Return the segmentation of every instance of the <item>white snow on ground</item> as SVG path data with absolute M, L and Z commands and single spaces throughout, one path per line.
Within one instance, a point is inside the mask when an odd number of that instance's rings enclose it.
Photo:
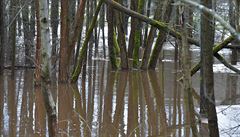
M 221 137 L 239 137 L 240 135 L 240 105 L 232 105 L 230 106 L 218 106 L 216 107 L 218 119 L 218 124 Z
M 236 73 L 234 72 L 222 64 L 215 64 L 214 63 L 213 68 L 214 73 Z M 235 67 L 239 69 L 240 69 L 240 62 L 238 62 L 237 65 L 232 65 Z

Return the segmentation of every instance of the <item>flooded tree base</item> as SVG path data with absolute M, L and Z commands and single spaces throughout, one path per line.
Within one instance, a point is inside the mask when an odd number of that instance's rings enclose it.
M 203 121 L 199 124 L 199 118 L 196 114 L 199 110 L 198 98 L 192 96 L 197 96 L 198 91 L 199 74 L 193 77 L 193 86 L 196 90 L 195 94 L 188 97 L 181 89 L 181 85 L 177 82 L 176 71 L 174 68 L 174 63 L 166 60 L 159 65 L 157 71 L 109 71 L 109 64 L 104 61 L 95 60 L 88 63 L 86 70 L 86 75 L 81 77 L 77 84 L 59 84 L 55 80 L 50 87 L 51 93 L 43 93 L 39 88 L 34 88 L 34 74 L 32 70 L 17 70 L 13 79 L 10 72 L 6 69 L 1 77 L 0 87 L 1 91 L 0 101 L 1 136 L 49 136 L 54 133 L 57 136 L 154 136 L 181 136 L 208 135 L 207 123 Z M 231 127 L 230 123 L 233 123 L 231 117 L 234 111 L 235 115 L 240 112 L 235 109 L 238 105 L 229 108 L 225 105 L 232 104 L 237 104 L 240 100 L 231 96 L 239 92 L 239 76 L 228 73 L 215 73 L 215 87 L 217 92 L 216 99 L 217 105 L 217 110 L 219 118 L 219 124 L 220 134 L 224 136 L 228 133 L 236 136 L 239 131 L 234 123 Z M 193 100 L 193 109 L 188 109 L 189 99 Z M 234 78 L 235 84 L 226 82 Z M 48 102 L 50 100 L 57 104 L 55 105 Z M 235 127 L 234 133 L 230 129 Z M 195 119 L 193 124 L 191 119 Z M 235 123 L 239 122 L 236 119 Z

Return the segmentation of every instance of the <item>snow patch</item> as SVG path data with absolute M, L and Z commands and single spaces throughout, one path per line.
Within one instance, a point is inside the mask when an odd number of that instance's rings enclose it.
M 216 73 L 235 73 L 235 72 L 231 70 L 222 64 L 213 64 L 213 72 Z M 240 62 L 238 62 L 237 65 L 232 65 L 235 67 L 239 69 L 240 69 Z
M 232 105 L 230 106 L 217 106 L 216 108 L 218 119 L 218 124 L 220 135 L 223 137 L 230 137 L 228 136 L 235 137 L 239 137 L 240 133 L 240 105 Z

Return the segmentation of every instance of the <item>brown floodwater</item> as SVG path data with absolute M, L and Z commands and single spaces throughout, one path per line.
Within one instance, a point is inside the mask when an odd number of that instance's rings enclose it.
M 88 63 L 85 77 L 81 77 L 77 84 L 73 85 L 67 84 L 60 84 L 55 81 L 52 84 L 51 93 L 56 105 L 57 117 L 56 132 L 56 136 L 71 136 L 76 137 L 85 136 L 102 137 L 113 136 L 111 137 L 120 136 L 160 136 L 164 137 L 169 136 L 182 136 L 187 137 L 199 134 L 203 136 L 207 135 L 207 124 L 200 124 L 196 115 L 195 115 L 198 110 L 198 97 L 194 94 L 190 95 L 181 91 L 181 84 L 177 83 L 178 75 L 179 70 L 176 69 L 174 63 L 170 61 L 166 61 L 160 64 L 156 71 L 122 71 L 114 72 L 109 70 L 109 64 L 103 60 L 93 60 Z M 48 116 L 45 107 L 44 98 L 40 88 L 34 88 L 34 75 L 33 70 L 17 70 L 12 77 L 10 71 L 5 70 L 4 75 L 0 76 L 0 136 L 6 136 L 13 137 L 18 136 L 22 137 L 43 136 L 49 136 L 50 133 Z M 217 105 L 239 104 L 239 95 L 240 89 L 239 78 L 236 74 L 226 73 L 215 73 L 215 91 Z M 193 77 L 193 86 L 198 93 L 199 91 L 199 73 Z M 190 103 L 194 103 L 194 109 L 188 107 Z M 191 122 L 194 116 L 197 121 Z

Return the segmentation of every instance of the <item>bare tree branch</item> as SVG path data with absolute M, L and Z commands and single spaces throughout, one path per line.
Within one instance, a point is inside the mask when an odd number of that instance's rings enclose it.
M 206 7 L 196 2 L 189 0 L 181 0 L 181 2 L 182 2 L 189 5 L 196 7 L 201 11 L 211 15 L 223 26 L 235 37 L 236 37 L 237 40 L 240 40 L 240 34 L 227 22 L 215 12 L 213 10 Z

